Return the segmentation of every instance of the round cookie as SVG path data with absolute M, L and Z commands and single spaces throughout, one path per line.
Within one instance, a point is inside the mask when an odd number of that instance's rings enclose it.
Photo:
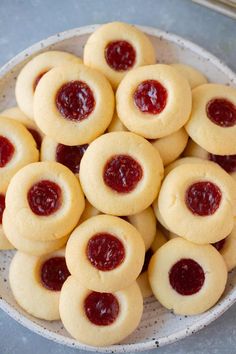
M 165 166 L 171 163 L 179 157 L 184 150 L 187 144 L 188 140 L 188 136 L 184 128 L 181 128 L 181 129 L 167 136 L 158 139 L 150 142 L 152 143 L 152 144 L 159 152 L 164 165 Z
M 116 112 L 114 114 L 111 122 L 107 129 L 108 132 L 125 131 L 129 131 L 128 130 L 121 121 L 118 116 Z
M 45 136 L 42 143 L 41 150 L 41 161 L 55 161 L 60 163 L 64 165 L 70 169 L 77 177 L 79 176 L 80 162 L 88 146 L 88 144 L 79 145 L 71 146 L 61 144 L 57 142 L 51 138 L 47 136 Z
M 5 117 L 13 119 L 19 122 L 24 125 L 31 134 L 33 137 L 36 143 L 38 149 L 40 150 L 41 145 L 44 134 L 42 133 L 33 120 L 29 118 L 17 107 L 13 107 L 0 112 L 0 116 L 5 116 Z
M 6 210 L 8 215 L 14 219 L 14 223 L 20 235 L 24 235 L 24 238 L 40 241 L 49 241 L 58 239 L 70 233 L 77 224 L 84 208 L 84 197 L 80 186 L 78 180 L 68 168 L 56 162 L 39 162 L 24 167 L 13 177 L 9 185 L 6 196 Z
M 139 232 L 129 223 L 119 218 L 108 215 L 99 215 L 89 219 L 78 226 L 71 235 L 66 247 L 66 260 L 68 268 L 73 276 L 75 276 L 81 284 L 92 290 L 106 292 L 111 292 L 126 288 L 132 284 L 136 279 L 141 271 L 144 261 L 145 248 L 143 240 Z
M 70 64 L 70 65 L 83 63 L 81 59 L 70 53 L 59 51 L 47 51 L 36 56 L 29 61 L 25 65 L 20 72 L 17 78 L 15 90 L 16 99 L 17 103 L 20 108 L 29 118 L 34 119 L 33 106 L 34 93 L 37 86 L 42 77 L 46 73 L 53 68 L 66 64 Z
M 30 163 L 37 161 L 39 157 L 39 153 L 36 147 L 36 144 L 32 136 L 22 124 L 18 122 L 8 118 L 2 116 L 0 119 L 0 179 L 1 187 L 4 191 L 6 189 L 11 179 L 19 169 Z
M 207 79 L 206 78 L 200 71 L 193 67 L 185 64 L 178 63 L 169 64 L 180 72 L 179 73 L 185 77 L 189 83 L 191 88 L 192 89 L 203 84 L 207 83 Z
M 184 152 L 184 156 L 188 156 L 197 157 L 211 161 L 216 163 L 219 165 L 235 179 L 236 179 L 236 155 L 217 155 L 209 153 L 198 145 L 193 141 L 190 139 Z
M 159 190 L 161 181 L 163 174 L 163 167 L 161 159 L 158 152 L 151 144 L 141 137 L 129 132 L 114 132 L 103 135 L 90 144 L 84 155 L 80 165 L 80 179 L 82 187 L 86 197 L 93 206 L 104 213 L 121 216 L 126 215 L 132 215 L 140 212 L 148 207 L 156 197 Z
M 163 306 L 174 311 L 175 314 L 184 315 L 194 315 L 202 313 L 215 305 L 224 291 L 227 279 L 227 270 L 223 258 L 213 246 L 209 245 L 197 245 L 181 238 L 176 238 L 169 241 L 158 250 L 151 259 L 148 270 L 149 279 L 154 295 Z
M 43 77 L 38 84 L 34 96 L 34 117 L 39 128 L 47 135 L 56 141 L 62 144 L 71 146 L 89 143 L 104 132 L 110 123 L 113 115 L 114 107 L 114 94 L 108 81 L 103 74 L 96 70 L 81 64 L 74 64 L 72 65 L 66 65 L 52 69 L 47 73 Z
M 120 119 L 129 130 L 142 136 L 149 139 L 157 139 L 171 134 L 182 128 L 189 118 L 191 111 L 191 104 L 192 98 L 190 86 L 186 79 L 174 68 L 168 65 L 162 64 L 156 64 L 138 68 L 133 70 L 127 74 L 120 84 L 116 92 L 117 108 L 117 113 Z
M 39 256 L 52 252 L 61 248 L 65 245 L 69 237 L 69 235 L 63 237 L 59 239 L 47 241 L 43 241 L 33 240 L 25 238 L 20 234 L 15 225 L 13 218 L 9 216 L 7 212 L 4 212 L 3 217 L 3 222 L 2 220 L 4 232 L 6 236 L 5 237 L 8 243 L 12 245 L 11 248 L 15 248 L 21 252 L 26 253 L 30 255 Z M 1 241 L 0 246 L 1 248 Z
M 2 189 L 0 183 L 0 250 L 3 250 L 14 249 L 14 246 L 10 242 L 6 236 L 3 227 L 3 215 L 5 208 L 5 195 L 6 189 Z
M 189 240 L 200 244 L 213 243 L 221 240 L 232 231 L 234 220 L 234 209 L 236 194 L 236 185 L 233 179 L 221 168 L 215 164 L 207 162 L 208 163 L 183 164 L 173 169 L 166 177 L 162 185 L 158 198 L 154 204 L 154 210 L 157 217 L 161 215 L 160 222 L 164 221 L 164 227 L 173 232 Z
M 198 87 L 192 91 L 193 97 L 193 106 L 190 118 L 185 127 L 189 135 L 192 139 L 194 141 L 204 149 L 212 154 L 223 155 L 231 155 L 236 154 L 236 89 L 225 85 L 215 84 L 206 84 Z
M 145 65 L 154 64 L 156 61 L 154 48 L 151 42 L 147 36 L 135 26 L 119 22 L 113 22 L 101 26 L 91 34 L 84 48 L 84 62 L 85 64 L 101 71 L 109 80 L 115 89 L 128 71 L 137 67 Z
M 60 319 L 59 310 L 59 300 L 61 287 L 69 275 L 64 256 L 64 250 L 60 250 L 40 257 L 28 255 L 18 251 L 12 260 L 9 271 L 9 276 L 10 286 L 16 301 L 25 311 L 34 316 L 41 319 L 51 321 Z
M 143 299 L 139 288 L 136 282 L 127 288 L 113 293 L 106 293 L 92 292 L 81 284 L 72 276 L 67 279 L 62 288 L 59 307 L 61 319 L 65 327 L 71 336 L 83 343 L 94 346 L 106 346 L 118 343 L 134 331 L 140 322 L 143 310 Z
M 199 157 L 183 157 L 176 160 L 167 166 L 165 167 L 164 174 L 165 176 L 175 168 L 181 165 L 190 164 L 197 164 L 208 163 L 212 164 L 211 162 L 203 159 Z

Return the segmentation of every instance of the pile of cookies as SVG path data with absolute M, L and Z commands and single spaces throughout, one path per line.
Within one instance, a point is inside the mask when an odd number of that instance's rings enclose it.
M 228 86 L 207 83 L 207 79 L 198 70 L 183 64 L 157 64 L 154 48 L 149 38 L 136 27 L 122 23 L 114 22 L 99 27 L 88 39 L 84 48 L 83 61 L 73 54 L 57 51 L 44 52 L 29 60 L 18 74 L 15 90 L 17 105 L 2 112 L 0 118 L 0 249 L 17 249 L 10 266 L 9 276 L 12 292 L 19 305 L 30 314 L 44 320 L 61 320 L 68 332 L 81 342 L 95 346 L 104 346 L 120 342 L 138 327 L 143 311 L 143 298 L 153 295 L 162 305 L 178 314 L 190 315 L 204 312 L 216 303 L 224 291 L 228 272 L 236 266 L 236 229 L 235 225 L 236 205 L 236 89 Z

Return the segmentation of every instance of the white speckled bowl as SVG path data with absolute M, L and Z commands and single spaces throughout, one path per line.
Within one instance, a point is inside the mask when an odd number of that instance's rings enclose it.
M 206 326 L 229 308 L 236 301 L 236 271 L 230 273 L 225 292 L 220 301 L 210 310 L 200 316 L 176 316 L 162 307 L 153 297 L 146 300 L 143 317 L 139 327 L 133 334 L 120 344 L 103 348 L 96 348 L 87 346 L 76 341 L 69 336 L 59 321 L 49 322 L 39 320 L 30 316 L 19 307 L 12 296 L 8 281 L 8 267 L 14 252 L 10 251 L 1 253 L 0 260 L 0 286 L 1 292 L 0 307 L 13 318 L 31 330 L 47 338 L 62 344 L 76 348 L 100 352 L 128 352 L 128 353 L 150 349 L 171 343 L 195 332 Z M 190 64 L 199 69 L 207 76 L 210 81 L 236 86 L 236 75 L 219 60 L 201 48 L 177 36 L 149 27 L 140 28 L 149 35 L 156 49 L 158 61 L 166 63 L 179 62 Z M 69 51 L 82 57 L 84 45 L 89 35 L 97 26 L 93 25 L 86 27 L 70 30 L 51 37 L 36 44 L 19 54 L 5 65 L 0 71 L 0 111 L 15 104 L 14 89 L 16 77 L 20 69 L 30 57 L 42 51 L 53 49 Z

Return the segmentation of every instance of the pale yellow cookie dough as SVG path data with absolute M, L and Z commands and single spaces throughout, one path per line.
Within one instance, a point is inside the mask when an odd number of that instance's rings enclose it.
M 143 310 L 143 299 L 139 288 L 136 282 L 127 288 L 113 293 L 119 304 L 119 313 L 116 320 L 112 324 L 104 326 L 98 326 L 90 322 L 84 310 L 84 301 L 91 292 L 92 291 L 85 287 L 72 276 L 67 279 L 62 288 L 59 307 L 61 319 L 66 329 L 71 335 L 73 337 L 83 343 L 98 347 L 110 345 L 118 343 L 134 331 L 140 322 Z
M 234 224 L 234 209 L 236 197 L 236 185 L 234 180 L 221 168 L 217 164 L 208 162 L 208 163 L 183 164 L 173 169 L 166 177 L 162 185 L 158 198 L 154 204 L 154 209 L 156 216 L 160 215 L 159 221 L 162 223 L 162 218 L 166 228 L 180 236 L 184 237 L 190 241 L 201 244 L 218 242 L 231 232 Z M 221 190 L 221 200 L 219 206 L 212 215 L 204 216 L 195 215 L 187 206 L 185 200 L 186 192 L 191 185 L 201 181 L 208 181 L 216 185 Z
M 165 168 L 164 172 L 165 176 L 175 168 L 181 165 L 190 164 L 199 164 L 206 163 L 213 164 L 213 162 L 209 161 L 199 157 L 183 157 L 176 160 L 167 166 Z
M 169 64 L 180 72 L 181 76 L 182 75 L 187 79 L 190 85 L 191 89 L 195 89 L 194 88 L 203 84 L 207 83 L 207 79 L 206 78 L 200 71 L 193 67 L 185 64 L 178 63 Z
M 177 70 L 168 65 L 162 64 L 157 64 L 138 68 L 133 70 L 127 74 L 120 84 L 116 92 L 117 106 L 117 114 L 125 126 L 131 131 L 149 139 L 157 139 L 171 134 L 182 128 L 189 118 L 191 111 L 192 98 L 191 91 L 189 84 L 185 78 L 179 74 Z M 163 110 L 158 114 L 151 114 L 146 112 L 142 112 L 135 104 L 133 96 L 138 85 L 147 80 L 157 80 L 167 91 L 167 101 Z
M 109 132 L 122 131 L 126 131 L 128 130 L 121 121 L 118 116 L 116 112 L 115 112 L 113 116 L 112 120 L 109 126 L 108 127 L 107 131 Z
M 103 135 L 90 144 L 81 161 L 80 168 L 80 179 L 82 187 L 86 197 L 93 206 L 104 213 L 122 216 L 132 215 L 140 212 L 147 208 L 153 201 L 157 195 L 159 190 L 161 181 L 163 174 L 163 165 L 158 151 L 146 140 L 139 136 L 129 132 L 114 132 Z M 134 189 L 128 193 L 119 193 L 106 185 L 103 178 L 104 168 L 106 164 L 112 157 L 117 155 L 127 155 L 133 158 L 139 163 L 143 171 L 143 176 Z
M 54 257 L 64 257 L 64 250 L 59 250 L 41 257 L 29 255 L 18 251 L 12 260 L 9 270 L 9 276 L 10 286 L 16 301 L 26 312 L 35 317 L 45 320 L 51 321 L 60 319 L 59 308 L 60 291 L 52 291 L 43 286 L 40 277 L 40 270 L 43 263 L 47 260 Z
M 147 271 L 143 272 L 142 272 L 137 279 L 137 283 L 141 291 L 142 295 L 144 299 L 149 297 L 153 295 L 152 289 L 151 289 L 148 277 L 148 275 Z
M 81 284 L 92 290 L 104 292 L 111 292 L 126 288 L 132 284 L 136 279 L 141 271 L 144 262 L 145 246 L 142 238 L 139 232 L 129 223 L 119 218 L 108 215 L 98 215 L 87 220 L 76 228 L 71 235 L 66 247 L 66 260 L 68 268 L 72 275 L 76 277 Z M 100 270 L 93 265 L 87 256 L 87 248 L 89 240 L 95 235 L 100 234 L 101 233 L 107 233 L 116 237 L 123 245 L 125 252 L 124 260 L 118 266 L 111 270 L 107 271 Z
M 160 228 L 159 224 L 156 230 L 156 233 L 155 238 L 151 246 L 152 251 L 155 252 L 163 245 L 167 242 L 167 238 L 166 237 Z
M 36 56 L 26 63 L 20 72 L 17 79 L 16 84 L 15 91 L 17 103 L 20 108 L 30 119 L 34 119 L 33 107 L 33 103 L 35 88 L 35 81 L 38 77 L 52 69 L 52 68 L 67 64 L 73 65 L 74 64 L 81 64 L 82 60 L 73 54 L 61 51 L 47 51 Z
M 164 167 L 165 166 L 171 163 L 179 157 L 184 150 L 187 144 L 188 140 L 188 136 L 184 128 L 181 128 L 181 129 L 169 135 L 151 142 L 152 144 L 159 152 L 163 162 Z
M 192 91 L 193 95 L 193 104 L 190 118 L 185 127 L 189 135 L 192 139 L 194 141 L 204 149 L 211 153 L 221 155 L 229 155 L 236 154 L 236 125 L 229 127 L 222 127 L 212 122 L 207 115 L 206 109 L 209 102 L 214 99 L 226 99 L 236 106 L 236 89 L 225 85 L 215 84 L 206 84 L 197 87 Z
M 196 315 L 204 312 L 215 305 L 224 291 L 227 279 L 227 269 L 223 258 L 213 246 L 209 245 L 197 245 L 179 237 L 169 241 L 158 250 L 151 259 L 148 270 L 149 279 L 154 295 L 161 304 L 168 309 L 173 310 L 175 314 L 186 315 Z M 183 295 L 177 292 L 171 285 L 169 279 L 169 273 L 171 269 L 176 263 L 183 259 L 190 259 L 198 263 L 203 269 L 205 277 L 204 282 L 200 290 L 194 294 L 190 295 Z
M 39 162 L 24 167 L 13 177 L 9 185 L 6 196 L 6 210 L 10 215 L 14 215 L 14 223 L 20 235 L 24 235 L 26 239 L 41 241 L 50 241 L 58 239 L 70 233 L 77 224 L 84 209 L 84 197 L 80 186 L 78 180 L 75 176 L 67 167 L 55 162 Z M 43 180 L 48 180 L 57 184 L 61 190 L 61 204 L 57 210 L 48 216 L 41 216 L 36 214 L 32 211 L 27 199 L 27 195 L 30 188 L 35 184 Z
M 3 214 L 2 217 L 2 222 L 0 224 L 0 250 L 14 249 L 13 243 L 12 245 L 6 236 L 3 227 Z M 5 197 L 6 190 L 7 189 L 2 187 L 1 182 L 0 185 L 0 196 L 4 196 Z M 1 209 L 4 211 L 2 208 Z
M 32 136 L 24 126 L 20 123 L 11 119 L 2 116 L 0 119 L 0 136 L 7 138 L 14 147 L 15 150 L 11 159 L 5 166 L 0 168 L 0 181 L 2 189 L 6 189 L 11 179 L 19 169 L 30 163 L 38 161 L 39 153 L 36 147 L 36 144 Z
M 108 81 L 103 74 L 96 70 L 81 64 L 74 64 L 72 65 L 65 65 L 51 70 L 43 76 L 36 88 L 34 98 L 34 116 L 37 124 L 44 133 L 56 141 L 69 146 L 85 144 L 90 142 L 103 133 L 109 125 L 113 116 L 114 106 L 114 94 Z M 67 119 L 61 114 L 57 107 L 55 98 L 60 88 L 64 85 L 74 81 L 79 81 L 85 83 L 93 93 L 95 104 L 93 111 L 84 119 L 79 121 Z
M 134 49 L 136 53 L 135 63 L 131 69 L 145 65 L 154 64 L 156 61 L 154 48 L 149 38 L 135 26 L 120 22 L 113 22 L 101 26 L 91 34 L 84 48 L 84 63 L 87 65 L 97 69 L 103 73 L 109 80 L 114 88 L 116 88 L 122 79 L 130 70 L 120 71 L 115 70 L 106 62 L 105 51 L 108 44 L 115 41 L 127 41 Z
M 80 218 L 79 223 L 80 224 L 88 219 L 89 219 L 94 216 L 96 216 L 100 214 L 101 214 L 101 212 L 91 205 L 87 199 L 85 201 L 85 207 L 83 212 Z
M 226 238 L 223 246 L 221 250 L 219 251 L 220 253 L 223 257 L 227 267 L 228 271 L 231 271 L 236 265 L 236 226 L 235 223 L 232 231 Z

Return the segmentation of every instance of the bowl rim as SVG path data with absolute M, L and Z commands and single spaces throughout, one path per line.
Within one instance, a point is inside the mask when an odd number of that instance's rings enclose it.
M 177 331 L 169 335 L 151 340 L 146 342 L 127 344 L 120 344 L 104 347 L 92 347 L 79 342 L 73 339 L 53 332 L 27 318 L 22 314 L 10 305 L 7 301 L 0 297 L 0 308 L 20 324 L 32 331 L 48 339 L 70 347 L 88 351 L 117 353 L 145 351 L 169 344 L 173 343 L 194 333 L 205 327 L 217 318 L 221 316 L 224 312 L 236 302 L 236 286 L 231 294 L 221 301 L 202 319 L 186 328 Z M 45 51 L 50 46 L 68 39 L 86 34 L 90 34 L 101 25 L 95 24 L 71 29 L 66 31 L 60 32 L 45 39 L 43 39 L 22 51 L 0 68 L 0 79 L 8 73 L 17 65 L 32 55 Z M 153 27 L 136 25 L 136 26 L 149 35 L 156 37 L 160 37 L 179 46 L 181 45 L 197 53 L 202 57 L 208 60 L 227 76 L 230 78 L 232 84 L 236 86 L 236 74 L 223 62 L 215 56 L 196 44 L 177 35 Z

